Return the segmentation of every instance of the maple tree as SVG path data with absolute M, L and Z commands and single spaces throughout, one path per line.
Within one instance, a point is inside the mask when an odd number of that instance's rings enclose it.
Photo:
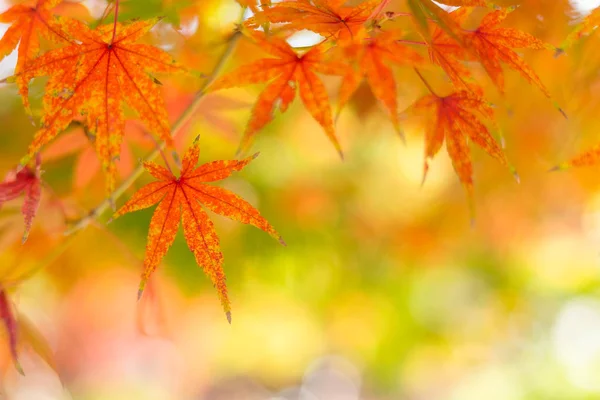
M 162 29 L 181 33 L 180 25 L 162 15 L 125 21 L 119 14 L 120 0 L 110 1 L 100 18 L 92 22 L 73 17 L 83 5 L 59 0 L 22 1 L 0 14 L 0 22 L 11 24 L 0 41 L 0 60 L 19 46 L 13 75 L 1 82 L 16 84 L 26 116 L 39 121 L 30 144 L 19 164 L 0 185 L 0 205 L 22 198 L 21 212 L 24 218 L 23 244 L 28 239 L 42 195 L 42 161 L 48 167 L 78 153 L 72 176 L 75 189 L 92 187 L 92 178 L 101 168 L 105 176 L 104 196 L 96 207 L 81 212 L 76 222 L 65 216 L 68 237 L 97 219 L 127 192 L 146 170 L 156 180 L 138 189 L 113 215 L 112 219 L 156 205 L 150 221 L 138 298 L 171 247 L 181 224 L 188 248 L 215 288 L 227 318 L 231 323 L 231 303 L 225 282 L 224 263 L 219 236 L 206 210 L 261 229 L 285 244 L 276 229 L 247 201 L 227 189 L 207 184 L 219 181 L 246 167 L 258 155 L 242 158 L 255 144 L 255 138 L 277 117 L 290 124 L 291 117 L 275 115 L 288 111 L 298 93 L 303 107 L 323 131 L 341 157 L 344 153 L 337 126 L 343 110 L 362 100 L 364 87 L 384 110 L 395 131 L 403 137 L 405 117 L 417 114 L 424 116 L 418 132 L 424 147 L 423 182 L 433 159 L 444 147 L 466 195 L 472 217 L 475 209 L 474 163 L 470 149 L 478 147 L 518 177 L 499 139 L 506 122 L 499 121 L 498 114 L 513 112 L 501 102 L 506 101 L 508 74 L 518 73 L 529 91 L 534 87 L 565 116 L 554 88 L 525 60 L 530 51 L 546 52 L 551 56 L 568 52 L 587 36 L 593 36 L 600 20 L 598 8 L 572 29 L 558 48 L 507 21 L 526 3 L 516 1 L 458 0 L 354 1 L 338 0 L 230 1 L 242 9 L 242 17 L 231 32 L 219 38 L 219 56 L 206 51 L 206 66 L 187 65 L 184 51 L 180 61 L 151 35 Z M 215 113 L 244 103 L 213 93 L 227 89 L 238 89 L 261 84 L 237 147 L 241 159 L 212 161 L 199 165 L 200 145 L 196 139 L 191 145 L 182 131 L 192 131 L 190 122 L 201 114 L 212 124 L 230 131 L 237 125 Z M 0 281 L 0 315 L 7 333 L 11 356 L 19 369 L 17 349 L 20 319 L 16 317 L 6 289 Z M 558 165 L 555 169 L 600 164 L 600 146 Z M 175 93 L 177 106 L 170 108 L 164 94 L 172 79 L 182 79 L 178 85 L 194 87 L 194 93 Z M 318 39 L 305 46 L 294 46 L 292 38 L 308 31 Z M 150 151 L 137 166 L 130 142 Z M 35 85 L 43 76 L 46 80 L 39 96 Z M 229 68 L 238 51 L 239 65 Z M 161 155 L 166 166 L 152 162 Z M 181 174 L 175 174 L 169 165 L 177 165 Z M 175 154 L 187 147 L 182 160 Z M 182 33 L 176 40 L 187 40 Z M 175 10 L 186 8 L 176 3 Z M 515 140 L 508 145 L 517 148 Z

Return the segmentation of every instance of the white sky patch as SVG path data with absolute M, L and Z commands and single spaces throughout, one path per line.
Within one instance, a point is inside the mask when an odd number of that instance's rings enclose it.
M 452 6 L 449 6 L 438 2 L 434 0 L 431 0 L 440 7 L 448 12 L 451 12 L 459 8 L 461 7 Z
M 82 4 L 87 7 L 90 13 L 93 18 L 100 18 L 103 14 L 107 6 L 107 2 L 104 0 L 82 0 Z
M 198 18 L 195 14 L 192 18 L 186 21 L 181 23 L 179 31 L 182 35 L 186 37 L 190 37 L 196 33 L 199 27 L 199 20 Z
M 0 63 L 0 79 L 2 79 L 12 75 L 14 73 L 14 69 L 16 65 L 17 59 L 17 49 L 16 49 L 5 57 Z M 4 35 L 10 25 L 11 24 L 6 24 L 2 23 L 0 26 L 0 38 Z M 6 8 L 4 2 L 0 1 L 0 10 L 5 10 Z
M 572 6 L 577 12 L 583 16 L 587 15 L 594 9 L 600 6 L 600 0 L 570 0 L 570 2 Z
M 306 47 L 313 46 L 323 41 L 324 37 L 314 32 L 307 30 L 303 30 L 295 33 L 286 40 L 292 47 Z

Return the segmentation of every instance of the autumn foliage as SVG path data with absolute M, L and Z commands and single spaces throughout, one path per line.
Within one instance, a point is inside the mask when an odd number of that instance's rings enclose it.
M 218 232 L 205 210 L 259 228 L 284 244 L 280 235 L 255 207 L 235 193 L 214 184 L 243 169 L 259 155 L 246 156 L 254 150 L 257 136 L 274 120 L 284 121 L 280 141 L 286 145 L 285 113 L 298 96 L 304 111 L 318 123 L 336 153 L 346 157 L 336 122 L 364 86 L 368 88 L 402 141 L 405 123 L 420 125 L 424 147 L 423 181 L 435 156 L 445 151 L 464 190 L 474 218 L 476 205 L 471 150 L 477 146 L 518 179 L 516 170 L 504 152 L 501 128 L 496 119 L 497 112 L 504 112 L 505 74 L 516 72 L 522 78 L 524 92 L 539 90 L 556 113 L 569 113 L 525 59 L 532 50 L 560 55 L 585 36 L 593 33 L 600 21 L 598 9 L 577 26 L 559 47 L 542 41 L 529 32 L 504 24 L 517 9 L 519 1 L 449 0 L 437 2 L 458 8 L 442 7 L 429 0 L 407 0 L 403 10 L 394 10 L 389 0 L 331 0 L 237 1 L 242 8 L 252 10 L 220 44 L 221 55 L 210 59 L 210 68 L 174 60 L 169 52 L 146 41 L 149 32 L 165 23 L 161 18 L 124 20 L 118 17 L 128 2 L 111 1 L 99 21 L 81 17 L 83 5 L 61 0 L 20 1 L 0 15 L 0 22 L 11 24 L 0 41 L 0 59 L 19 48 L 14 74 L 3 81 L 16 87 L 22 99 L 24 111 L 36 127 L 28 149 L 23 149 L 19 165 L 0 184 L 0 204 L 21 198 L 25 243 L 43 195 L 56 196 L 43 188 L 42 162 L 59 159 L 66 154 L 79 153 L 74 187 L 85 188 L 100 168 L 105 176 L 105 198 L 97 198 L 98 206 L 69 219 L 68 235 L 88 226 L 123 197 L 128 197 L 112 218 L 157 205 L 150 219 L 138 298 L 170 248 L 181 224 L 186 242 L 197 263 L 212 282 L 229 321 L 232 307 L 226 284 L 224 262 Z M 231 149 L 236 158 L 199 164 L 201 145 L 183 138 L 189 121 L 200 111 L 200 100 L 207 94 L 261 84 L 240 139 Z M 169 113 L 161 79 L 181 76 L 197 88 L 186 109 L 173 118 Z M 17 364 L 18 323 L 6 289 L 0 286 L 0 316 L 8 333 L 11 354 Z M 598 164 L 600 150 L 595 148 L 555 168 Z M 239 66 L 230 69 L 227 60 L 241 41 L 254 53 Z M 319 43 L 302 47 L 292 45 L 293 36 L 306 30 L 319 35 Z M 155 179 L 135 192 L 129 190 L 144 169 Z M 143 166 L 134 167 L 136 157 L 128 144 L 152 151 L 143 158 Z M 399 104 L 399 93 L 413 90 L 413 104 Z M 32 85 L 44 82 L 41 100 L 32 94 Z M 161 155 L 164 166 L 151 161 Z M 270 163 L 263 156 L 254 163 Z M 397 71 L 411 79 L 399 79 Z

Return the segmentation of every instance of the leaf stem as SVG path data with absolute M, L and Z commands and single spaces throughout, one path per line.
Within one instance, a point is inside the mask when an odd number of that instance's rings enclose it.
M 424 84 L 427 88 L 431 94 L 439 98 L 441 97 L 435 93 L 435 92 L 430 85 L 425 79 L 418 69 L 415 66 L 414 70 Z
M 426 42 L 422 41 L 402 40 L 396 40 L 397 43 L 413 45 L 427 46 L 428 45 Z
M 144 136 L 148 138 L 149 140 L 153 142 L 154 146 L 159 152 L 165 164 L 165 165 L 171 174 L 173 174 L 173 171 L 168 160 L 164 151 L 165 150 L 160 147 L 160 144 L 148 131 L 144 130 Z
M 229 39 L 227 46 L 214 66 L 212 71 L 206 78 L 201 87 L 197 92 L 192 102 L 173 125 L 171 132 L 172 137 L 176 137 L 197 111 L 209 85 L 213 82 L 220 73 L 235 48 L 238 41 L 242 35 L 240 30 L 236 29 L 234 33 Z M 111 193 L 111 195 L 94 208 L 85 216 L 65 231 L 65 235 L 70 235 L 84 228 L 110 208 L 114 201 L 122 195 L 142 174 L 145 171 L 142 163 Z M 161 142 L 160 145 L 145 157 L 144 161 L 151 161 L 157 157 L 163 150 L 166 146 L 166 142 Z M 241 21 L 245 10 L 243 7 Z
M 114 42 L 116 35 L 117 24 L 119 9 L 119 0 L 115 0 L 115 1 L 114 22 L 111 43 L 115 43 Z

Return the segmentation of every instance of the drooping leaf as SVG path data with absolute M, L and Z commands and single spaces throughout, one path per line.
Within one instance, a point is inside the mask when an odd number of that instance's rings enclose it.
M 41 160 L 39 156 L 36 159 L 35 168 L 31 168 L 27 165 L 15 173 L 11 173 L 4 182 L 0 183 L 0 206 L 5 202 L 17 198 L 24 192 L 25 198 L 21 209 L 24 219 L 24 233 L 22 239 L 23 244 L 27 239 L 41 199 Z
M 2 288 L 0 291 L 0 318 L 7 336 L 10 353 L 15 367 L 20 374 L 24 375 L 24 371 L 19 361 L 19 353 L 25 345 L 30 346 L 36 354 L 38 354 L 54 371 L 58 372 L 53 353 L 49 345 L 44 337 L 30 320 L 22 314 L 18 312 L 18 319 L 16 316 L 11 302 L 8 297 L 6 289 Z
M 20 374 L 25 375 L 18 359 L 18 353 L 17 349 L 18 345 L 18 325 L 10 302 L 4 289 L 0 289 L 0 318 L 5 328 L 6 333 L 8 337 L 9 348 L 15 367 Z
M 258 83 L 269 83 L 259 96 L 253 108 L 252 113 L 240 145 L 240 152 L 248 149 L 256 133 L 272 120 L 274 111 L 278 108 L 281 112 L 285 112 L 295 97 L 297 87 L 303 103 L 312 116 L 324 129 L 327 136 L 341 155 L 342 151 L 335 134 L 328 94 L 324 85 L 316 73 L 343 75 L 347 67 L 341 64 L 324 62 L 324 49 L 318 45 L 303 54 L 298 54 L 285 40 L 273 37 L 268 39 L 258 31 L 251 34 L 261 48 L 277 58 L 264 58 L 242 66 L 226 75 L 219 78 L 209 87 L 209 91 L 242 86 Z
M 416 65 L 423 62 L 423 58 L 414 50 L 399 43 L 398 40 L 401 36 L 401 32 L 395 31 L 389 31 L 371 38 L 361 38 L 351 42 L 342 48 L 346 58 L 354 63 L 354 67 L 348 68 L 341 84 L 337 115 L 347 103 L 358 87 L 364 76 L 368 82 L 375 97 L 384 105 L 397 132 L 401 133 L 400 125 L 398 116 L 397 87 L 393 72 L 388 64 L 409 65 Z
M 469 201 L 472 207 L 473 188 L 472 165 L 470 151 L 468 143 L 472 142 L 480 147 L 503 165 L 508 166 L 504 153 L 485 125 L 481 122 L 480 117 L 484 117 L 489 120 L 493 120 L 493 110 L 485 100 L 470 91 L 460 91 L 444 97 L 431 94 L 420 99 L 411 107 L 415 111 L 425 111 L 429 114 L 431 119 L 425 130 L 425 158 L 423 179 L 425 179 L 429 166 L 429 162 L 439 151 L 445 141 L 447 151 L 456 172 L 468 195 Z
M 294 30 L 307 29 L 320 34 L 328 38 L 349 38 L 356 34 L 366 22 L 374 18 L 381 13 L 390 0 L 367 0 L 354 7 L 345 7 L 346 0 L 287 0 L 275 3 L 268 7 L 263 7 L 262 11 L 246 22 L 247 26 L 259 26 L 265 19 L 272 23 L 287 23 L 287 28 Z
M 26 163 L 43 146 L 53 139 L 75 119 L 82 117 L 90 133 L 95 136 L 95 147 L 107 176 L 107 193 L 114 189 L 116 173 L 114 161 L 118 156 L 124 130 L 125 118 L 123 109 L 125 105 L 137 112 L 138 116 L 151 132 L 171 145 L 170 129 L 167 114 L 159 85 L 148 73 L 175 73 L 183 71 L 183 67 L 178 64 L 165 52 L 151 45 L 135 43 L 156 23 L 156 20 L 134 22 L 128 25 L 103 25 L 92 31 L 83 22 L 61 19 L 62 30 L 71 37 L 73 42 L 68 46 L 47 52 L 15 77 L 26 108 L 29 109 L 28 82 L 34 77 L 50 75 L 43 100 L 44 108 L 42 127 L 36 134 L 22 163 Z
M 183 157 L 180 178 L 175 177 L 168 169 L 153 163 L 145 163 L 145 169 L 158 180 L 147 185 L 134 194 L 132 198 L 113 215 L 116 218 L 126 213 L 146 208 L 159 203 L 151 219 L 144 261 L 144 269 L 139 295 L 141 295 L 146 283 L 174 241 L 180 222 L 183 226 L 185 239 L 197 262 L 209 277 L 217 289 L 220 300 L 229 320 L 231 308 L 227 292 L 223 267 L 223 258 L 220 248 L 219 239 L 212 223 L 202 206 L 216 213 L 244 223 L 253 225 L 265 231 L 284 244 L 282 238 L 261 214 L 247 202 L 235 194 L 225 189 L 207 184 L 207 183 L 225 179 L 235 171 L 239 171 L 254 159 L 256 155 L 242 160 L 216 161 L 198 166 L 199 150 L 198 144 L 194 143 Z

